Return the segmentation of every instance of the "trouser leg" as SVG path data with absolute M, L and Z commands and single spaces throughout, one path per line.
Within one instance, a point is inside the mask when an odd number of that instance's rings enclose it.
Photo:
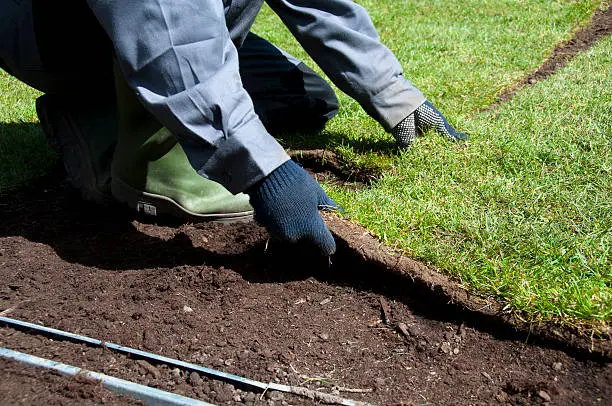
M 0 19 L 0 66 L 13 76 L 45 93 L 36 101 L 36 109 L 49 145 L 56 151 L 64 164 L 70 182 L 88 200 L 106 202 L 110 197 L 110 167 L 116 136 L 116 109 L 110 56 L 112 49 L 102 30 L 84 2 L 73 0 L 57 3 L 40 0 L 0 1 L 1 8 Z
M 151 215 L 167 214 L 193 221 L 212 221 L 223 222 L 248 221 L 252 219 L 252 209 L 247 195 L 243 194 L 233 195 L 221 185 L 198 174 L 189 163 L 187 156 L 174 135 L 165 128 L 144 108 L 128 85 L 118 67 L 115 70 L 119 129 L 116 146 L 111 167 L 111 190 L 114 198 L 141 212 Z
M 112 69 L 112 45 L 84 1 L 69 0 L 59 3 L 48 2 L 43 0 L 32 0 L 30 11 L 24 9 L 19 37 L 24 39 L 33 38 L 32 42 L 22 44 L 27 50 L 29 61 L 40 61 L 37 67 L 18 64 L 16 76 L 46 93 L 36 101 L 36 110 L 44 133 L 50 146 L 57 152 L 63 163 L 70 182 L 82 195 L 84 199 L 102 203 L 111 202 L 110 185 L 110 166 L 116 142 L 117 118 Z M 23 30 L 31 30 L 26 34 Z
M 116 144 L 117 120 L 115 99 L 113 93 L 108 95 L 100 95 L 93 99 L 69 97 L 47 93 L 36 100 L 36 109 L 42 129 L 46 136 L 48 144 L 55 150 L 62 161 L 69 181 L 73 187 L 79 191 L 85 200 L 101 203 L 107 203 L 112 201 L 110 185 L 110 167 Z
M 43 130 L 50 144 L 62 159 L 72 185 L 79 190 L 85 199 L 100 202 L 116 200 L 149 214 L 169 214 L 195 221 L 210 220 L 228 222 L 250 220 L 252 211 L 246 195 L 234 196 L 218 184 L 199 176 L 191 166 L 173 135 L 166 130 L 141 106 L 133 92 L 118 78 L 119 95 L 117 99 L 112 49 L 110 41 L 85 3 L 79 0 L 67 0 L 61 4 L 39 0 L 34 0 L 28 7 L 19 8 L 15 16 L 17 32 L 10 36 L 19 39 L 19 47 L 15 47 L 11 60 L 11 73 L 46 93 L 37 100 L 36 106 Z
M 276 133 L 290 131 L 308 131 L 320 129 L 328 120 L 338 113 L 338 101 L 332 88 L 325 80 L 301 61 L 254 34 L 250 32 L 239 51 L 240 72 L 243 85 L 253 100 L 256 112 L 270 133 Z
M 10 74 L 14 76 L 14 75 L 11 70 L 8 66 L 1 57 L 0 59 L 0 70 L 3 70 Z

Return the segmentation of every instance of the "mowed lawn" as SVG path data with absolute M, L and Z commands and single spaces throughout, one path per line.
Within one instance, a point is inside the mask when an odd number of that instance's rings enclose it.
M 464 287 L 502 302 L 507 310 L 529 321 L 552 320 L 597 331 L 606 330 L 612 320 L 612 119 L 612 38 L 606 38 L 549 79 L 522 90 L 511 101 L 492 111 L 485 111 L 502 91 L 512 86 L 542 63 L 556 44 L 571 37 L 573 31 L 585 23 L 602 1 L 584 0 L 542 1 L 531 0 L 403 1 L 358 1 L 369 10 L 384 42 L 395 52 L 405 68 L 405 74 L 458 128 L 471 134 L 468 145 L 455 145 L 433 134 L 418 139 L 412 149 L 396 151 L 392 139 L 353 101 L 340 93 L 341 111 L 321 134 L 307 138 L 291 136 L 281 139 L 288 148 L 308 144 L 335 150 L 356 171 L 375 169 L 383 175 L 368 188 L 356 190 L 329 185 L 323 185 L 353 219 L 368 228 L 384 242 L 453 276 Z M 35 125 L 33 103 L 37 93 L 2 74 L 0 78 L 0 191 L 17 187 L 47 170 L 54 161 Z M 267 7 L 253 30 L 313 65 L 310 60 Z

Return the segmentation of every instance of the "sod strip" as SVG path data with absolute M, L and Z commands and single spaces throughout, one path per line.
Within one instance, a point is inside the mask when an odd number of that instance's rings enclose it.
M 294 394 L 330 404 L 337 404 L 347 406 L 367 406 L 368 403 L 346 399 L 337 396 L 319 392 L 306 388 L 279 384 L 271 382 L 265 383 L 257 381 L 194 364 L 136 349 L 72 333 L 6 317 L 0 317 L 0 322 L 15 328 L 33 330 L 38 333 L 54 335 L 60 337 L 76 342 L 80 342 L 113 350 L 121 353 L 130 355 L 156 362 L 183 368 L 189 370 L 203 373 L 209 376 L 213 376 L 226 381 L 230 381 L 244 385 L 250 386 L 264 391 L 273 390 Z
M 11 359 L 27 365 L 49 369 L 59 372 L 63 375 L 72 376 L 78 375 L 99 382 L 109 390 L 144 401 L 147 405 L 166 406 L 186 405 L 201 406 L 208 406 L 212 404 L 191 398 L 175 394 L 107 375 L 83 369 L 73 366 L 38 357 L 28 354 L 11 350 L 6 348 L 0 348 L 0 357 Z

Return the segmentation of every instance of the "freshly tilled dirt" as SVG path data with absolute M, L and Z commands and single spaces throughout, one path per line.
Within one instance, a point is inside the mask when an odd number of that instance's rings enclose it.
M 360 227 L 332 215 L 325 218 L 338 240 L 338 254 L 329 259 L 318 257 L 302 247 L 290 247 L 269 239 L 265 231 L 254 224 L 226 225 L 173 223 L 167 219 L 141 219 L 114 207 L 102 208 L 85 204 L 63 187 L 60 171 L 27 190 L 0 194 L 0 314 L 172 357 L 257 380 L 299 386 L 323 393 L 380 405 L 478 405 L 501 404 L 600 405 L 612 403 L 612 350 L 610 337 L 584 337 L 580 332 L 549 324 L 530 326 L 501 312 L 495 303 L 470 295 L 446 277 L 383 246 Z M 321 403 L 306 397 L 272 391 L 266 393 L 192 372 L 132 358 L 104 348 L 89 347 L 1 325 L 0 344 L 6 347 L 218 404 L 279 405 Z M 16 404 L 142 404 L 134 399 L 118 396 L 81 377 L 69 378 L 0 358 L 0 404 Z M 590 24 L 577 32 L 573 39 L 554 48 L 550 58 L 515 87 L 500 95 L 499 104 L 508 101 L 519 89 L 547 78 L 578 53 L 588 49 L 602 37 L 612 33 L 612 9 L 597 10 Z M 348 172 L 330 151 L 315 150 L 295 153 L 315 176 L 364 188 L 376 175 Z
M 612 399 L 612 366 L 605 355 L 541 334 L 532 335 L 487 308 L 488 303 L 453 288 L 452 282 L 401 256 L 392 254 L 362 229 L 333 215 L 325 218 L 339 240 L 338 255 L 323 259 L 299 247 L 291 247 L 269 239 L 264 229 L 254 224 L 233 225 L 152 223 L 114 208 L 101 209 L 71 197 L 56 180 L 48 179 L 38 186 L 0 199 L 3 214 L 0 231 L 0 311 L 8 309 L 7 316 L 169 356 L 260 381 L 296 385 L 373 404 L 436 405 L 509 404 L 605 404 Z M 313 404 L 317 402 L 302 397 L 270 391 L 266 394 L 189 372 L 132 359 L 108 350 L 60 341 L 5 326 L 0 328 L 0 342 L 3 346 L 219 404 Z M 87 391 L 65 391 L 73 382 L 67 377 L 62 385 L 47 385 L 49 374 L 41 371 L 35 381 L 2 364 L 2 392 L 9 405 L 19 403 L 12 389 L 24 386 L 35 388 L 41 400 L 93 395 Z

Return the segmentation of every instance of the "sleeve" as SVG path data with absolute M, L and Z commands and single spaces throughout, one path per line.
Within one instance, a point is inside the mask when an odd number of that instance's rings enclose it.
M 424 102 L 425 98 L 419 90 L 403 77 L 403 71 L 397 59 L 388 48 L 383 45 L 366 10 L 350 0 L 266 0 L 269 5 L 280 18 L 308 53 L 334 83 L 341 90 L 359 102 L 365 111 L 389 131 Z
M 178 138 L 194 168 L 202 175 L 220 183 L 233 193 L 241 192 L 266 176 L 289 158 L 283 148 L 266 130 L 254 110 L 251 98 L 243 87 L 239 74 L 237 50 L 231 40 L 225 22 L 223 3 L 219 0 L 148 0 L 126 1 L 88 0 L 88 4 L 112 40 L 119 63 L 127 81 L 145 107 Z

